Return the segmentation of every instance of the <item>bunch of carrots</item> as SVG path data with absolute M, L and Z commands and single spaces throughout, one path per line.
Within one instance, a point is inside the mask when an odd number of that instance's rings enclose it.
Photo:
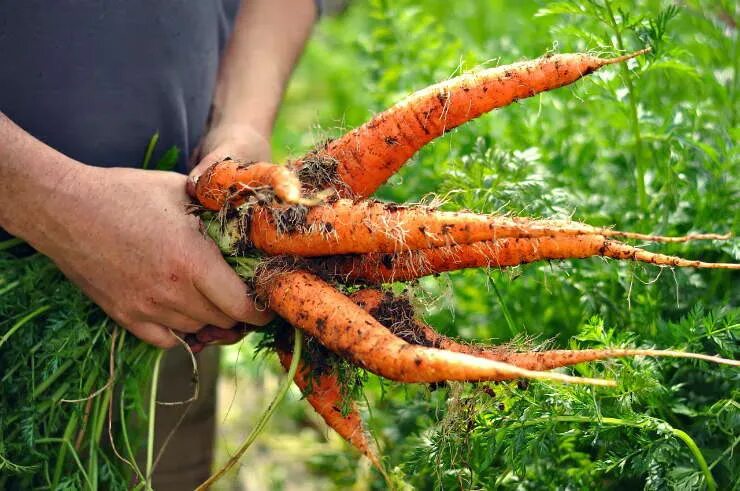
M 619 239 L 665 242 L 729 238 L 714 234 L 667 237 L 617 231 L 569 221 L 528 219 L 466 212 L 448 212 L 424 205 L 402 205 L 376 201 L 369 197 L 420 148 L 446 132 L 489 111 L 542 92 L 565 86 L 607 65 L 623 62 L 648 51 L 644 50 L 607 60 L 586 54 L 559 54 L 461 75 L 416 92 L 359 127 L 284 166 L 264 162 L 246 163 L 230 160 L 215 163 L 198 180 L 191 192 L 209 232 L 225 253 L 250 263 L 248 278 L 261 300 L 283 319 L 332 352 L 362 368 L 387 379 L 409 383 L 436 383 L 448 381 L 496 381 L 525 378 L 604 386 L 614 385 L 613 381 L 572 376 L 548 370 L 589 361 L 640 355 L 692 358 L 738 366 L 739 362 L 711 356 L 677 351 L 638 349 L 564 350 L 517 352 L 505 348 L 472 346 L 442 336 L 416 317 L 408 299 L 383 290 L 382 285 L 465 268 L 504 268 L 537 261 L 598 256 L 651 263 L 660 266 L 729 269 L 739 270 L 739 264 L 709 263 L 654 253 L 623 243 Z M 301 360 L 294 380 L 312 406 L 330 426 L 382 470 L 380 459 L 365 431 L 358 411 L 354 404 L 342 411 L 342 391 L 337 373 L 315 361 Z M 292 360 L 290 343 L 276 343 L 276 352 L 286 370 Z M 192 342 L 198 346 L 218 338 L 218 330 L 207 330 Z

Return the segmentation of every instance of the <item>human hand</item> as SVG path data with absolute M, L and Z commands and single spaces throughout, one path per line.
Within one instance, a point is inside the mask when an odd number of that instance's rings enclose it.
M 246 162 L 271 160 L 271 151 L 268 139 L 264 135 L 248 125 L 226 124 L 214 127 L 204 137 L 194 154 L 196 163 L 189 175 L 187 184 L 188 194 L 194 197 L 195 181 L 213 163 L 229 158 Z M 186 336 L 186 340 L 194 352 L 198 352 L 206 346 L 216 344 L 233 344 L 239 341 L 250 332 L 249 328 L 242 325 L 230 330 L 222 330 L 207 326 L 196 334 Z M 269 320 L 274 316 L 271 312 L 264 312 Z
M 25 236 L 39 250 L 53 259 L 63 272 L 118 323 L 139 338 L 158 347 L 169 348 L 178 343 L 170 330 L 181 333 L 195 333 L 208 324 L 227 330 L 239 321 L 255 325 L 265 325 L 272 316 L 257 308 L 247 293 L 246 286 L 223 259 L 216 245 L 200 231 L 198 218 L 186 213 L 185 176 L 174 173 L 117 168 L 106 169 L 77 165 L 58 185 L 53 199 L 54 214 L 43 213 L 39 224 Z

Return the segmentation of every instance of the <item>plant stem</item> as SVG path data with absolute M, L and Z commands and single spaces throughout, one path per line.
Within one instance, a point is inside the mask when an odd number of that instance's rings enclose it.
M 495 293 L 499 302 L 500 306 L 508 327 L 511 337 L 514 337 L 517 333 L 512 317 L 505 302 L 492 277 L 488 274 L 488 281 Z
M 79 469 L 88 485 L 89 489 L 95 489 L 92 485 L 87 474 L 84 469 L 77 453 L 68 438 L 44 438 L 38 439 L 36 443 L 40 444 L 49 443 L 60 443 L 65 444 L 70 450 Z
M 142 164 L 142 169 L 146 169 L 148 168 L 152 158 L 153 152 L 158 142 L 159 138 L 159 132 L 156 132 L 151 138 L 147 145 L 143 159 Z
M 12 238 L 4 241 L 0 242 L 0 251 L 6 250 L 26 242 L 19 238 Z
M 0 340 L 0 347 L 19 329 L 28 322 L 51 308 L 49 305 L 45 305 L 36 309 L 22 318 L 13 325 Z
M 164 350 L 160 350 L 156 356 L 153 368 L 151 380 L 151 385 L 149 403 L 147 442 L 146 466 L 145 470 L 146 482 L 146 489 L 153 489 L 151 483 L 152 475 L 153 471 L 154 441 L 157 390 L 160 366 L 161 360 L 164 354 Z
M 630 421 L 619 418 L 604 417 L 598 418 L 594 418 L 582 416 L 557 416 L 553 417 L 546 417 L 512 424 L 506 427 L 506 429 L 512 429 L 533 426 L 545 422 L 562 422 L 599 424 L 630 427 L 642 429 L 653 429 L 650 425 L 645 422 L 638 422 Z M 663 421 L 662 424 L 665 425 L 672 435 L 684 442 L 692 454 L 704 477 L 709 491 L 716 491 L 717 485 L 706 462 L 700 450 L 693 439 L 684 431 L 673 427 L 669 424 Z
M 687 433 L 682 430 L 671 427 L 671 431 L 674 436 L 682 440 L 690 450 L 704 475 L 708 490 L 713 491 L 717 490 L 717 485 L 707 464 L 701 451 L 695 442 Z
M 0 289 L 0 296 L 1 296 L 7 293 L 20 285 L 20 281 L 17 280 L 15 281 L 7 284 L 1 288 Z
M 42 382 L 42 383 L 35 387 L 32 393 L 32 398 L 35 399 L 38 397 L 51 385 L 68 369 L 75 364 L 76 360 L 68 360 L 58 367 L 56 371 Z
M 301 358 L 302 344 L 302 331 L 295 329 L 291 364 L 285 379 L 279 388 L 274 398 L 268 406 L 249 435 L 246 440 L 236 452 L 222 468 L 197 487 L 195 491 L 204 491 L 208 489 L 236 464 L 241 457 L 248 449 L 260 434 L 275 411 L 284 398 L 293 381 L 295 375 Z
M 58 451 L 52 485 L 51 486 L 52 489 L 56 489 L 61 479 L 64 467 L 64 463 L 66 459 L 66 447 L 62 446 Z M 63 434 L 63 438 L 58 440 L 61 442 L 69 442 L 77 427 L 77 414 L 73 414 L 68 422 L 68 423 Z M 72 445 L 70 444 L 74 457 L 79 467 L 89 484 L 89 479 L 80 461 L 76 451 Z M 38 443 L 42 443 L 43 439 L 36 442 Z
M 637 107 L 637 100 L 634 85 L 630 71 L 626 63 L 622 63 L 620 66 L 628 93 L 630 122 L 635 144 L 635 149 L 633 157 L 635 161 L 637 200 L 642 212 L 646 212 L 648 207 L 646 187 L 645 184 L 645 163 L 643 160 L 643 143 L 639 125 L 639 121 Z M 611 0 L 605 0 L 604 2 L 617 42 L 617 47 L 621 53 L 625 50 L 623 41 L 620 29 L 613 12 L 611 5 Z

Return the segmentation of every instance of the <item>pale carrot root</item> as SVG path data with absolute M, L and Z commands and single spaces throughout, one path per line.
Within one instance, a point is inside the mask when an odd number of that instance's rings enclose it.
M 407 281 L 434 274 L 471 268 L 503 268 L 545 260 L 562 260 L 602 256 L 623 260 L 632 260 L 670 267 L 684 267 L 740 270 L 740 264 L 724 263 L 707 263 L 654 253 L 608 239 L 601 235 L 572 235 L 574 236 L 503 239 L 460 245 L 423 249 L 395 254 L 370 254 L 339 256 L 316 259 L 309 262 L 311 268 L 323 275 L 343 281 L 358 281 L 377 284 L 398 281 Z
M 693 233 L 682 236 L 664 236 L 621 231 L 605 229 L 596 229 L 595 233 L 610 237 L 614 237 L 664 243 L 681 243 L 698 240 L 727 240 L 733 236 L 728 233 L 724 234 L 704 233 Z
M 557 382 L 607 386 L 614 386 L 614 381 L 570 376 L 553 372 L 541 372 L 523 369 L 508 364 L 469 355 L 409 344 L 390 332 L 351 300 L 315 275 L 298 270 L 283 272 L 266 272 L 264 278 L 258 278 L 258 291 L 268 300 L 270 308 L 294 326 L 313 336 L 328 349 L 378 375 L 395 381 L 413 383 L 427 383 L 447 381 L 475 381 L 498 380 L 512 377 L 548 380 Z
M 338 161 L 337 177 L 347 188 L 337 190 L 347 196 L 366 197 L 371 195 L 413 155 L 423 146 L 448 131 L 491 110 L 508 105 L 515 101 L 570 84 L 606 65 L 621 62 L 647 52 L 642 50 L 631 54 L 609 59 L 602 59 L 586 54 L 561 54 L 549 55 L 536 59 L 464 74 L 415 92 L 361 126 L 330 142 L 316 153 L 321 156 Z M 300 161 L 295 164 L 300 167 Z
M 297 176 L 287 167 L 264 162 L 257 162 L 248 164 L 234 160 L 225 160 L 213 164 L 199 177 L 195 185 L 195 191 L 196 197 L 202 206 L 213 211 L 220 211 L 226 204 L 236 207 L 245 202 L 247 196 L 270 188 L 283 203 L 294 204 L 302 202 L 301 184 Z
M 606 240 L 603 250 L 601 250 L 599 255 L 621 260 L 631 260 L 649 263 L 661 266 L 683 267 L 687 267 L 709 269 L 717 269 L 740 270 L 740 264 L 728 263 L 711 263 L 695 260 L 690 260 L 679 257 L 650 252 L 625 244 L 610 240 Z
M 362 454 L 368 458 L 377 469 L 384 472 L 377 450 L 365 429 L 356 403 L 352 401 L 346 414 L 342 414 L 341 408 L 343 401 L 340 384 L 336 374 L 332 372 L 321 373 L 313 367 L 301 360 L 298 371 L 294 378 L 294 382 L 309 403 L 328 425 Z M 281 365 L 287 370 L 292 360 L 292 354 L 281 349 L 276 349 Z

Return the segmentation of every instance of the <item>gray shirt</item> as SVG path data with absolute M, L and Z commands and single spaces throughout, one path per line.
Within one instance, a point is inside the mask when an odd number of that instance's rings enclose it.
M 68 156 L 89 164 L 103 166 L 140 166 L 147 142 L 156 131 L 160 133 L 160 152 L 174 145 L 182 151 L 177 169 L 185 172 L 185 163 L 205 129 L 215 84 L 219 59 L 237 10 L 238 0 L 0 0 L 0 110 L 31 134 Z
M 240 0 L 0 0 L 0 110 L 29 133 L 68 156 L 88 164 L 100 166 L 141 166 L 147 143 L 156 132 L 160 133 L 158 153 L 176 145 L 181 153 L 175 170 L 185 173 L 187 161 L 205 129 L 215 85 L 219 60 L 235 18 Z M 0 241 L 9 236 L 0 227 Z

